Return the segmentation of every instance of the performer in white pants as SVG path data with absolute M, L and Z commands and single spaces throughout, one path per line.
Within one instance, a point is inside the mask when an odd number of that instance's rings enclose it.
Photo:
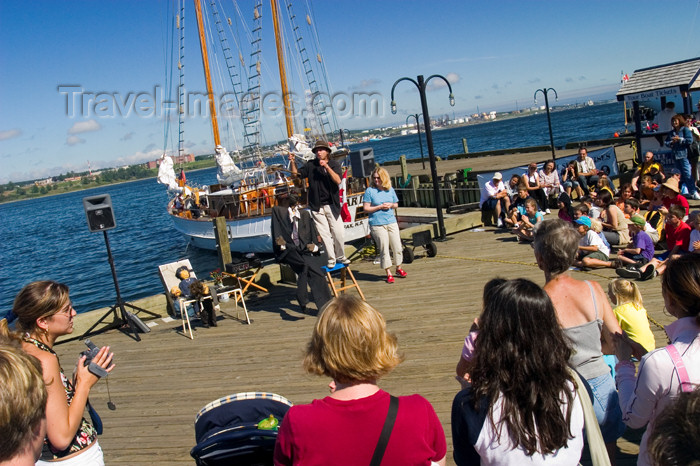
M 334 267 L 338 262 L 346 265 L 351 262 L 345 257 L 344 248 L 344 226 L 340 213 L 341 209 L 339 194 L 339 185 L 341 181 L 341 167 L 339 163 L 329 157 L 331 151 L 327 142 L 318 140 L 312 150 L 316 155 L 316 159 L 310 161 L 297 169 L 294 153 L 289 155 L 291 173 L 307 179 L 309 184 L 308 203 L 314 222 L 328 254 L 328 267 Z

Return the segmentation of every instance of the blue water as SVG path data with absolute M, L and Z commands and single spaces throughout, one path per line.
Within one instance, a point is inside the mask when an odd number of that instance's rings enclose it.
M 151 178 L 129 183 L 0 205 L 0 316 L 4 316 L 11 308 L 15 296 L 23 286 L 34 280 L 51 279 L 68 284 L 77 312 L 83 312 L 112 305 L 116 299 L 103 233 L 89 232 L 82 204 L 83 197 L 106 193 L 111 194 L 117 225 L 108 235 L 123 299 L 130 301 L 162 292 L 157 266 L 188 257 L 200 278 L 204 278 L 217 267 L 218 259 L 215 252 L 188 247 L 187 241 L 173 229 L 165 209 L 167 198 L 164 187 Z M 433 136 L 436 155 L 445 156 L 462 151 L 462 138 L 466 137 L 471 152 L 496 149 L 548 144 L 549 138 L 545 113 L 531 116 L 457 128 L 434 131 Z M 555 145 L 560 146 L 567 142 L 611 137 L 614 132 L 623 130 L 623 110 L 620 104 L 606 104 L 551 113 Z M 420 156 L 416 135 L 407 135 L 355 146 L 351 148 L 373 147 L 376 161 L 396 160 L 402 153 L 413 159 Z M 215 172 L 213 168 L 187 173 L 188 182 L 203 185 L 215 182 Z
M 531 146 L 550 145 L 549 133 L 545 111 L 534 115 L 446 129 L 432 130 L 434 153 L 441 158 L 463 152 L 462 138 L 466 138 L 470 152 Z M 624 133 L 624 112 L 622 102 L 599 105 L 550 112 L 555 147 L 562 147 L 569 142 L 612 138 L 615 132 Z M 353 150 L 371 146 L 374 150 L 375 161 L 379 163 L 397 159 L 399 155 L 405 154 L 409 158 L 420 158 L 420 150 L 417 134 L 413 134 L 352 145 Z M 428 152 L 423 132 L 421 132 L 423 139 L 423 149 L 427 161 Z

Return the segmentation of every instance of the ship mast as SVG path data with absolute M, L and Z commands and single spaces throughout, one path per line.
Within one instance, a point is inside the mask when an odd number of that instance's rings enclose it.
M 220 144 L 220 139 L 216 111 L 216 107 L 213 94 L 207 49 L 200 0 L 195 0 L 195 6 L 200 42 L 202 59 L 204 68 L 209 107 L 211 116 L 215 147 Z
M 276 0 L 272 0 L 270 1 L 275 34 L 275 39 L 277 54 L 280 79 L 281 89 L 285 111 L 285 117 L 287 133 L 287 137 L 291 137 L 294 133 L 293 114 L 287 83 L 283 48 L 281 40 L 281 28 L 279 22 L 279 12 Z

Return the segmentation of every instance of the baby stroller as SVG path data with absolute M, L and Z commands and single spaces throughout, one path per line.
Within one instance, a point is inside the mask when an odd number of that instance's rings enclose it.
M 195 419 L 195 435 L 197 443 L 190 453 L 199 466 L 227 465 L 247 465 L 252 466 L 273 465 L 273 454 L 279 426 L 292 403 L 280 395 L 262 392 L 246 392 L 235 394 L 213 401 L 200 410 Z

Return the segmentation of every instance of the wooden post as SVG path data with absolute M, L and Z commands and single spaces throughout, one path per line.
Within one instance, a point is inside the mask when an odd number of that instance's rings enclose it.
M 466 138 L 462 138 L 463 149 L 465 154 L 469 153 L 468 147 L 467 140 Z
M 232 262 L 232 258 L 231 254 L 226 221 L 225 217 L 217 217 L 212 220 L 213 223 L 219 261 L 220 270 L 225 271 L 225 265 Z
M 406 157 L 405 155 L 401 155 L 400 157 L 401 175 L 403 179 L 404 184 L 406 180 L 408 175 L 408 171 Z
M 409 203 L 409 206 L 414 203 L 419 204 L 418 197 L 418 187 L 420 183 L 419 178 L 417 177 L 412 177 L 410 181 L 409 187 L 406 189 L 410 189 L 410 195 L 411 203 Z

